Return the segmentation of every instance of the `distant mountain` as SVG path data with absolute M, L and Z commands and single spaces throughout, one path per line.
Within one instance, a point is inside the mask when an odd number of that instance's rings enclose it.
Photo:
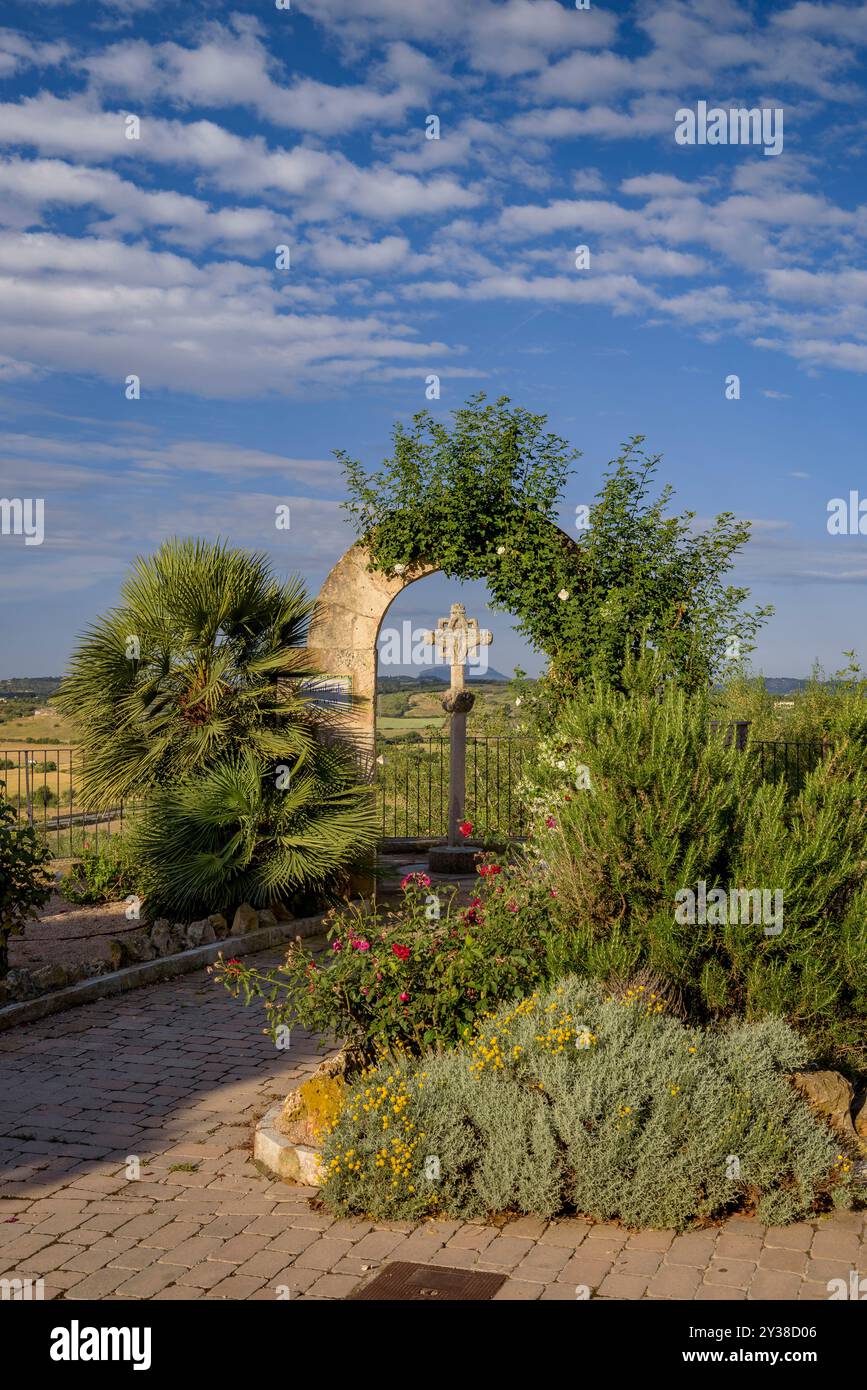
M 441 668 L 434 668 L 414 675 L 409 674 L 379 675 L 377 681 L 377 689 L 383 693 L 411 686 L 415 688 L 426 685 L 448 685 L 450 680 L 449 674 Z M 467 667 L 467 679 L 476 682 L 507 682 L 513 679 L 494 668 L 489 668 L 484 672 L 477 673 L 474 667 Z
M 804 690 L 811 683 L 805 678 L 781 677 L 756 677 L 751 679 L 754 684 L 761 678 L 764 682 L 765 687 L 770 694 L 779 695 L 790 694 Z M 827 680 L 819 683 L 823 687 L 831 687 L 836 683 Z M 716 689 L 722 689 L 723 685 L 718 685 Z
M 809 684 L 808 680 L 788 677 L 764 677 L 764 684 L 769 693 L 776 694 L 788 694 L 803 690 Z M 830 686 L 834 682 L 823 681 L 822 686 Z
M 0 696 L 10 696 L 19 697 L 36 696 L 40 698 L 45 698 L 55 693 L 61 683 L 61 677 L 45 677 L 20 677 L 0 679 Z

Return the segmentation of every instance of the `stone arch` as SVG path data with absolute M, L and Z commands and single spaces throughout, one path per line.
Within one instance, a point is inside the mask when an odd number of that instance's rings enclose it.
M 371 768 L 375 751 L 377 640 L 383 619 L 393 600 L 412 583 L 440 570 L 436 563 L 419 563 L 408 567 L 403 574 L 390 577 L 370 567 L 372 554 L 363 542 L 356 542 L 337 563 L 326 578 L 318 596 L 308 635 L 308 653 L 322 677 L 348 681 L 355 704 L 348 719 L 360 753 Z M 577 551 L 578 547 L 574 539 L 552 523 L 552 528 L 563 545 Z
M 409 585 L 439 569 L 435 564 L 418 565 L 390 578 L 378 571 L 369 569 L 371 557 L 366 545 L 358 541 L 334 566 L 321 588 L 310 625 L 307 646 L 311 662 L 325 679 L 348 680 L 355 704 L 347 719 L 362 758 L 371 762 L 375 754 L 377 641 L 382 621 L 393 600 Z

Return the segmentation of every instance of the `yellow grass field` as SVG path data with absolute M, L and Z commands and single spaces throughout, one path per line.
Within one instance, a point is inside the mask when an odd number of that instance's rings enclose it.
M 38 747 L 40 740 L 48 740 L 68 746 L 74 743 L 76 739 L 75 729 L 71 721 L 49 707 L 49 714 L 10 719 L 0 722 L 0 752 L 5 749 L 16 749 L 20 747 Z M 5 712 L 10 708 L 6 705 L 0 707 Z
M 53 815 L 79 808 L 75 792 L 70 805 L 70 787 L 76 788 L 79 759 L 74 741 L 75 731 L 71 722 L 49 708 L 48 714 L 28 716 L 0 722 L 0 778 L 5 784 L 5 794 L 14 804 L 26 805 L 25 757 L 31 762 L 31 796 L 39 786 L 45 785 L 57 800 L 45 807 L 34 802 L 34 817 L 37 823 L 50 820 Z M 49 762 L 56 763 L 56 770 L 46 771 L 43 765 Z M 12 762 L 12 767 L 1 766 L 6 761 Z

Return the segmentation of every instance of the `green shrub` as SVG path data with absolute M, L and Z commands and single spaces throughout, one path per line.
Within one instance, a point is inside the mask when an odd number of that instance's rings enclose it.
M 339 888 L 348 869 L 363 862 L 375 845 L 378 833 L 369 789 L 358 784 L 354 765 L 342 749 L 314 744 L 302 765 L 281 789 L 277 765 L 264 772 L 253 752 L 225 761 L 182 784 L 154 791 L 138 817 L 130 838 L 148 916 L 175 915 L 188 919 L 244 902 L 265 908 L 280 900 L 296 906 L 306 892 L 324 895 Z
M 850 1204 L 850 1160 L 785 1075 L 808 1061 L 806 1044 L 778 1018 L 708 1031 L 666 1016 L 653 994 L 642 987 L 615 999 L 593 984 L 570 978 L 551 990 L 502 1007 L 481 1025 L 471 1043 L 451 1052 L 391 1062 L 365 1074 L 355 1086 L 323 1146 L 324 1200 L 335 1213 L 367 1213 L 378 1220 L 414 1220 L 432 1212 L 462 1220 L 507 1210 L 547 1217 L 566 1209 L 627 1226 L 677 1228 L 743 1208 L 774 1224 L 805 1218 L 815 1209 Z
M 640 690 L 625 695 L 598 681 L 562 710 L 556 735 L 540 742 L 536 769 L 529 790 L 532 852 L 545 864 L 556 893 L 557 916 L 575 927 L 585 969 L 605 980 L 611 974 L 626 975 L 643 963 L 672 977 L 685 990 L 696 983 L 695 963 L 716 946 L 712 928 L 681 927 L 674 921 L 675 893 L 703 878 L 711 887 L 726 880 L 732 843 L 739 837 L 745 804 L 758 781 L 754 765 L 725 743 L 723 735 L 709 736 L 707 701 L 668 686 L 660 697 Z
M 340 1037 L 354 1054 L 369 1060 L 382 1054 L 418 1053 L 427 1046 L 447 1047 L 470 1035 L 475 1019 L 505 999 L 518 998 L 533 984 L 553 978 L 562 970 L 569 939 L 548 919 L 549 890 L 538 881 L 489 860 L 481 866 L 479 893 L 467 908 L 459 909 L 450 890 L 441 906 L 425 875 L 406 876 L 402 903 L 397 911 L 367 910 L 353 906 L 337 915 L 328 932 L 331 948 L 322 967 L 299 942 L 290 949 L 285 965 L 266 973 L 233 961 L 218 968 L 218 973 L 232 993 L 264 999 L 271 1033 L 294 1020 L 304 1028 Z
M 136 890 L 138 873 L 129 842 L 120 836 L 104 836 L 98 846 L 86 840 L 78 858 L 73 863 L 71 869 L 60 881 L 59 890 L 69 902 L 79 905 L 118 901 Z
M 815 1046 L 858 1069 L 867 1063 L 867 762 L 859 744 L 843 739 L 828 758 L 817 766 L 794 801 L 787 800 L 782 786 L 762 786 L 753 798 L 733 860 L 731 879 L 737 885 L 772 885 L 781 892 L 785 918 L 779 935 L 764 935 L 753 925 L 730 925 L 724 929 L 719 951 L 720 966 L 727 978 L 720 1002 L 727 1009 L 742 1009 L 749 1017 L 776 1012 L 810 1033 Z
M 735 557 L 750 535 L 750 526 L 727 511 L 699 533 L 693 513 L 671 514 L 671 487 L 652 495 L 659 458 L 642 449 L 643 436 L 634 436 L 611 463 L 587 518 L 589 524 L 573 539 L 560 529 L 565 488 L 576 454 L 565 441 L 548 430 L 546 417 L 512 406 L 507 396 L 489 404 L 481 393 L 453 412 L 453 423 L 422 411 L 393 431 L 393 455 L 370 475 L 342 450 L 335 451 L 345 473 L 348 512 L 371 557 L 371 567 L 391 578 L 399 567 L 430 563 L 454 580 L 485 579 L 495 608 L 512 613 L 518 630 L 551 659 L 544 683 L 555 704 L 593 670 L 619 684 L 625 653 L 633 652 L 647 634 L 682 682 L 703 689 L 722 666 L 728 637 L 736 630 L 745 653 L 752 649 L 754 634 L 773 610 L 743 608 L 750 591 L 726 582 Z
M 5 796 L 5 783 L 0 782 L 0 977 L 8 971 L 8 943 L 10 935 L 23 935 L 26 920 L 33 912 L 46 904 L 51 894 L 53 884 L 48 869 L 50 852 L 33 827 L 20 825 L 15 809 Z
M 35 805 L 41 807 L 46 807 L 57 804 L 58 800 L 56 793 L 46 785 L 43 784 L 36 787 L 33 792 L 32 798 Z
M 854 698 L 840 706 L 836 749 L 807 775 L 799 795 L 790 796 L 784 783 L 761 783 L 756 759 L 725 746 L 723 733 L 708 730 L 706 701 L 670 688 L 621 694 L 598 683 L 563 710 L 556 737 L 543 742 L 532 789 L 533 844 L 555 886 L 557 918 L 574 933 L 574 968 L 603 981 L 646 966 L 677 986 L 694 1018 L 779 1013 L 809 1033 L 815 1047 L 851 1070 L 867 1063 L 867 928 L 864 911 L 867 858 L 867 768 L 861 732 L 867 722 L 867 704 Z M 706 892 L 764 893 L 783 910 L 779 925 L 757 920 L 739 908 L 716 921 L 711 912 L 682 920 L 678 907 L 685 890 L 698 894 L 702 882 Z

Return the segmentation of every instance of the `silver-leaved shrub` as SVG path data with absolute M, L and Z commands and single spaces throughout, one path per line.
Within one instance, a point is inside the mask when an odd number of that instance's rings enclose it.
M 371 1069 L 355 1086 L 323 1146 L 324 1200 L 337 1213 L 366 1212 L 379 1219 L 416 1219 L 430 1214 L 469 1219 L 507 1210 L 547 1217 L 569 1210 L 632 1227 L 677 1228 L 739 1209 L 755 1210 L 761 1220 L 775 1224 L 804 1218 L 812 1211 L 850 1205 L 850 1157 L 793 1086 L 787 1074 L 809 1063 L 806 1043 L 777 1017 L 712 1029 L 690 1026 L 666 1014 L 666 1003 L 646 984 L 611 995 L 595 984 L 570 977 L 552 989 L 504 1006 L 481 1022 L 468 1046 Z

